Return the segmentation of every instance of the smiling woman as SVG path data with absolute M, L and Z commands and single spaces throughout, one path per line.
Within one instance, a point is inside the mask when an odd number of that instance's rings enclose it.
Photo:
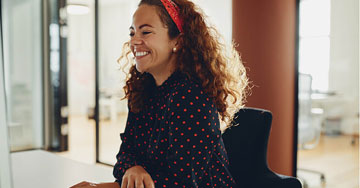
M 130 33 L 131 39 L 130 44 L 131 50 L 135 57 L 136 63 L 136 68 L 138 72 L 142 73 L 146 72 L 151 74 L 154 78 L 156 82 L 156 85 L 161 85 L 174 71 L 175 67 L 176 53 L 172 53 L 178 45 L 179 36 L 175 37 L 171 39 L 168 34 L 168 30 L 165 25 L 161 21 L 157 12 L 157 7 L 145 4 L 145 5 L 140 6 L 133 16 L 133 23 L 130 29 Z
M 133 20 L 130 29 L 130 41 L 125 43 L 122 55 L 119 60 L 125 60 L 124 69 L 130 65 L 124 89 L 129 111 L 125 131 L 120 135 L 122 142 L 113 171 L 116 183 L 95 184 L 87 182 L 83 182 L 73 187 L 153 187 L 236 187 L 236 183 L 228 170 L 228 160 L 221 134 L 220 122 L 227 123 L 231 120 L 236 109 L 242 107 L 246 92 L 248 82 L 245 69 L 233 45 L 228 48 L 218 41 L 220 37 L 216 29 L 207 25 L 205 18 L 198 7 L 188 0 L 142 0 L 133 16 Z

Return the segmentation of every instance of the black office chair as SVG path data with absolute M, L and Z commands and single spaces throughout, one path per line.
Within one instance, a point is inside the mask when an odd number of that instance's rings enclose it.
M 267 148 L 272 119 L 272 115 L 271 112 L 265 110 L 252 108 L 242 108 L 235 114 L 232 127 L 227 129 L 222 136 L 229 159 L 230 164 L 229 169 L 239 188 L 301 188 L 302 186 L 300 182 L 297 178 L 283 175 L 277 174 L 270 170 L 267 163 Z

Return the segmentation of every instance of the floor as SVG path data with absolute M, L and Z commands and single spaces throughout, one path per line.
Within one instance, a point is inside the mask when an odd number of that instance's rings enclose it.
M 56 154 L 70 158 L 74 160 L 89 164 L 94 164 L 96 161 L 96 155 L 95 124 L 95 120 L 90 120 L 85 116 L 69 116 L 69 150 L 66 152 L 59 152 Z M 121 142 L 120 138 L 120 134 L 124 131 L 126 120 L 127 114 L 120 114 L 115 122 L 111 121 L 108 119 L 101 119 L 100 122 L 99 135 L 100 133 L 99 146 L 99 160 L 104 163 L 109 164 L 115 164 L 116 160 L 115 157 L 119 149 Z
M 326 184 L 321 184 L 320 175 L 299 170 L 297 175 L 302 179 L 310 186 L 308 188 L 359 188 L 359 142 L 357 137 L 355 144 L 352 144 L 352 136 L 330 136 L 322 135 L 318 146 L 311 150 L 300 150 L 298 153 L 298 167 L 300 168 L 320 171 L 325 174 Z M 56 154 L 81 162 L 91 164 L 95 164 L 95 121 L 89 120 L 84 116 L 69 116 L 69 151 Z M 115 122 L 104 119 L 100 121 L 100 161 L 105 163 L 112 164 L 116 162 L 115 156 L 119 149 L 121 142 L 119 137 L 119 133 L 123 132 L 126 119 L 126 114 L 121 114 Z
M 298 168 L 318 171 L 324 173 L 325 177 L 325 184 L 321 184 L 320 175 L 304 171 L 305 170 L 298 170 L 298 177 L 304 178 L 311 188 L 359 188 L 359 142 L 357 137 L 355 143 L 352 143 L 353 136 L 330 136 L 322 135 L 318 146 L 311 150 L 300 150 L 298 153 Z

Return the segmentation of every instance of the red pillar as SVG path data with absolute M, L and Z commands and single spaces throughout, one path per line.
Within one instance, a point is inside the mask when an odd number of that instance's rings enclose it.
M 273 113 L 273 121 L 268 150 L 268 159 L 270 168 L 279 173 L 289 175 L 293 175 L 294 165 L 294 141 L 295 81 L 295 49 L 296 27 L 296 0 L 233 0 L 233 39 L 238 45 L 237 49 L 239 52 L 245 65 L 248 69 L 248 75 L 253 84 L 252 95 L 248 97 L 248 101 L 245 106 L 267 109 Z

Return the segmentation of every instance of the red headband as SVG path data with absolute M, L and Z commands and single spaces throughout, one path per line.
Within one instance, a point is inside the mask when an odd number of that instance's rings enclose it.
M 161 0 L 161 1 L 169 14 L 176 25 L 178 29 L 180 32 L 181 34 L 183 31 L 183 21 L 179 15 L 179 7 L 171 0 Z

